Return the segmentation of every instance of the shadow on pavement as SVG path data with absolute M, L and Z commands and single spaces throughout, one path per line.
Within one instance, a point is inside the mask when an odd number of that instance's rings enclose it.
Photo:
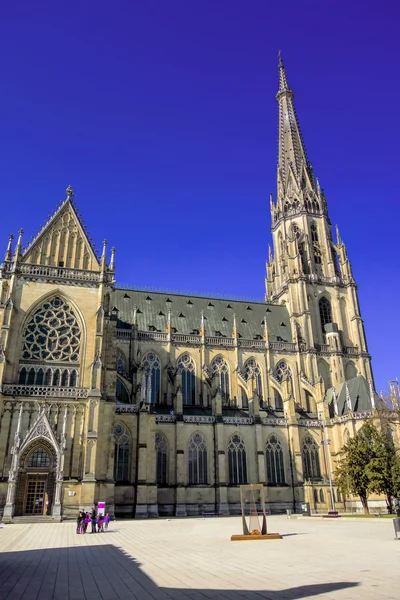
M 314 597 L 357 586 L 357 582 L 341 582 L 306 585 L 277 591 L 268 590 L 268 577 L 265 578 L 265 588 L 257 590 L 233 589 L 206 589 L 207 581 L 204 582 L 205 589 L 159 587 L 145 574 L 136 560 L 116 546 L 109 544 L 89 546 L 30 550 L 0 553 L 0 600 L 135 600 L 258 600 L 262 599 L 277 600 L 294 600 Z M 187 572 L 189 561 L 182 567 Z

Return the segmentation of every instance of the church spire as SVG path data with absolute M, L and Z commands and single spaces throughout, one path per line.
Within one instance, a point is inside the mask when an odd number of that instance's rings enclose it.
M 278 178 L 283 186 L 284 191 L 287 187 L 290 173 L 294 176 L 298 188 L 302 187 L 302 177 L 304 169 L 311 170 L 311 166 L 307 158 L 306 152 L 293 102 L 294 96 L 293 92 L 289 86 L 285 69 L 280 53 L 279 55 L 279 88 L 276 97 L 279 107 L 279 140 L 278 163 Z

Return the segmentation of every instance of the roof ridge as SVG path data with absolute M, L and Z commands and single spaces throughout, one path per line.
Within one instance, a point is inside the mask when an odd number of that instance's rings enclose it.
M 204 299 L 215 300 L 225 300 L 227 301 L 248 303 L 277 306 L 276 304 L 269 302 L 265 303 L 262 299 L 246 297 L 238 297 L 221 294 L 217 294 L 211 295 L 206 293 L 176 290 L 170 289 L 158 289 L 146 286 L 141 287 L 137 286 L 130 286 L 122 284 L 118 284 L 115 288 L 115 290 L 127 291 L 127 290 L 146 293 L 150 293 L 164 295 L 187 296 Z

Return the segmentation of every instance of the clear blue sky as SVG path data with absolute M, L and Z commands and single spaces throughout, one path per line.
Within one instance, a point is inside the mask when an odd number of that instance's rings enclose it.
M 398 27 L 400 11 L 398 2 L 301 1 L 269 2 L 262 0 L 181 0 L 49 2 L 22 0 L 3 4 L 0 15 L 1 48 L 0 139 L 1 202 L 0 241 L 5 250 L 8 234 L 24 227 L 27 241 L 64 196 L 68 183 L 74 187 L 78 206 L 98 247 L 105 236 L 116 248 L 118 284 L 150 286 L 263 298 L 265 265 L 270 237 L 269 194 L 276 191 L 277 126 L 277 52 L 281 48 L 310 160 L 327 196 L 332 224 L 338 223 L 357 279 L 377 387 L 386 387 L 387 379 L 400 376 L 399 359 L 400 320 L 398 316 L 399 276 L 399 210 L 398 191 L 400 119 L 399 102 L 400 85 Z

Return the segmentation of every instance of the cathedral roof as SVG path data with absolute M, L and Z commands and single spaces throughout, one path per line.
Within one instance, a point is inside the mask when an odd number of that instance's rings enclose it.
M 201 326 L 201 313 L 203 312 L 206 335 L 231 337 L 234 326 L 234 315 L 236 315 L 236 324 L 238 336 L 247 339 L 263 339 L 264 331 L 264 320 L 266 316 L 269 340 L 292 342 L 292 336 L 289 315 L 286 307 L 272 304 L 187 295 L 175 294 L 124 289 L 116 289 L 113 294 L 112 302 L 119 311 L 119 328 L 130 327 L 134 319 L 134 308 L 137 307 L 137 322 L 139 330 L 166 332 L 168 312 L 171 311 L 171 326 L 174 333 L 189 334 L 198 334 Z
M 352 412 L 363 412 L 372 410 L 371 401 L 371 390 L 368 381 L 361 375 L 357 376 L 357 377 L 350 379 L 346 382 L 341 383 L 327 390 L 326 395 L 326 401 L 331 405 L 334 401 L 334 392 L 336 394 L 338 409 L 338 414 L 342 415 L 350 411 L 346 400 L 348 392 L 350 397 L 350 401 L 352 408 Z M 374 392 L 375 405 L 378 406 L 381 402 L 376 392 Z

